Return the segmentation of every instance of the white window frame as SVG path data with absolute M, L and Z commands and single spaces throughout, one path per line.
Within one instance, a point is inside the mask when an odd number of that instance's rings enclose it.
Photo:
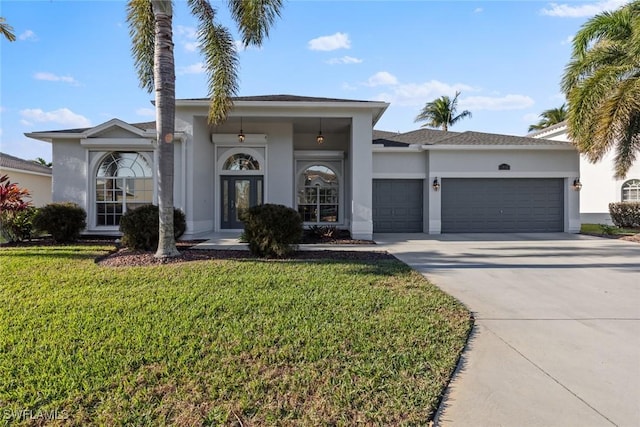
M 640 202 L 640 179 L 631 179 L 624 182 L 621 187 L 621 202 Z M 625 198 L 625 195 L 629 196 L 633 195 L 633 198 Z

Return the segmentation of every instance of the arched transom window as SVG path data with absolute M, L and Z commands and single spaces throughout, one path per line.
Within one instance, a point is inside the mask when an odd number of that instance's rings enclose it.
M 249 154 L 245 153 L 238 153 L 230 156 L 225 162 L 223 166 L 223 170 L 228 171 L 247 171 L 260 170 L 260 163 L 254 157 Z
M 633 179 L 625 182 L 622 186 L 622 202 L 640 202 L 640 179 Z
M 298 182 L 297 197 L 298 210 L 300 214 L 305 222 L 320 223 L 331 223 L 339 221 L 339 182 L 337 174 L 331 168 L 321 165 L 314 165 L 305 169 L 301 175 Z
M 151 164 L 141 153 L 133 152 L 111 152 L 104 157 L 97 170 L 95 182 L 96 190 L 95 196 L 96 208 L 96 226 L 118 226 L 121 218 L 126 211 L 142 205 L 153 203 L 153 177 Z

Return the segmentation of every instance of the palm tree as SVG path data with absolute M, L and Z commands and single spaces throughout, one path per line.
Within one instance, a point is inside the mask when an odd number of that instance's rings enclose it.
M 452 100 L 447 96 L 442 96 L 431 102 L 428 102 L 417 117 L 415 118 L 415 122 L 426 121 L 421 127 L 442 128 L 443 131 L 448 131 L 449 126 L 453 125 L 463 118 L 472 116 L 471 112 L 467 110 L 464 111 L 458 115 L 456 115 L 458 98 L 461 92 L 457 92 Z
M 13 27 L 10 25 L 6 23 L 6 19 L 4 17 L 0 17 L 0 34 L 2 34 L 5 38 L 11 42 L 15 41 L 16 37 L 13 31 Z
M 633 164 L 640 150 L 640 0 L 635 0 L 612 12 L 604 12 L 593 17 L 583 25 L 574 38 L 571 60 L 566 67 L 562 80 L 562 88 L 568 100 L 568 134 L 579 151 L 585 155 L 592 162 L 597 162 L 611 149 L 615 149 L 615 178 L 623 178 Z
M 37 157 L 33 162 L 40 165 L 48 167 L 52 167 L 52 162 L 48 162 L 44 159 L 41 157 Z
M 558 108 L 552 108 L 544 111 L 538 116 L 542 119 L 536 124 L 530 125 L 528 131 L 531 132 L 535 130 L 540 130 L 565 121 L 567 117 L 567 113 L 566 104 L 564 104 Z
M 156 169 L 158 185 L 158 199 L 160 224 L 159 231 L 159 244 L 155 257 L 178 256 L 173 231 L 173 147 L 175 115 L 175 71 L 172 27 L 173 9 L 171 0 L 128 0 L 127 20 L 129 24 L 134 60 L 141 86 L 150 92 L 155 91 L 156 121 L 158 148 L 158 164 Z M 208 91 L 211 102 L 209 112 L 209 123 L 216 124 L 225 120 L 232 105 L 232 98 L 237 92 L 238 86 L 237 79 L 238 59 L 232 36 L 228 29 L 216 22 L 216 11 L 207 0 L 187 0 L 190 11 L 198 19 L 198 39 L 205 62 L 205 69 L 208 74 Z M 232 17 L 237 24 L 245 46 L 253 45 L 260 46 L 269 33 L 269 29 L 280 14 L 283 0 L 228 0 Z

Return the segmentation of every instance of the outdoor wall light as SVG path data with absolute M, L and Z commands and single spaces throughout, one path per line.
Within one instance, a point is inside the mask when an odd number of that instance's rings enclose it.
M 440 184 L 437 177 L 433 180 L 432 186 L 433 190 L 437 192 L 440 188 Z
M 319 132 L 316 138 L 316 142 L 319 144 L 323 144 L 324 140 L 324 136 L 322 134 L 322 120 L 320 117 L 320 121 Z
M 580 191 L 582 188 L 582 183 L 581 183 L 579 178 L 576 178 L 573 182 L 573 189 L 576 191 Z
M 243 143 L 245 140 L 245 135 L 243 132 L 243 127 L 242 116 L 240 119 L 241 122 L 240 131 L 238 135 L 238 142 Z

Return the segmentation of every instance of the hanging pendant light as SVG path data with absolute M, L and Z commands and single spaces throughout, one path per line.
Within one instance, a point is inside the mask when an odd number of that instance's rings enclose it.
M 238 135 L 238 142 L 243 143 L 245 140 L 245 135 L 243 132 L 243 120 L 241 116 L 240 120 L 241 122 L 240 131 Z
M 319 132 L 316 138 L 317 143 L 319 144 L 323 144 L 324 140 L 324 136 L 322 134 L 322 118 L 320 118 L 320 123 Z

